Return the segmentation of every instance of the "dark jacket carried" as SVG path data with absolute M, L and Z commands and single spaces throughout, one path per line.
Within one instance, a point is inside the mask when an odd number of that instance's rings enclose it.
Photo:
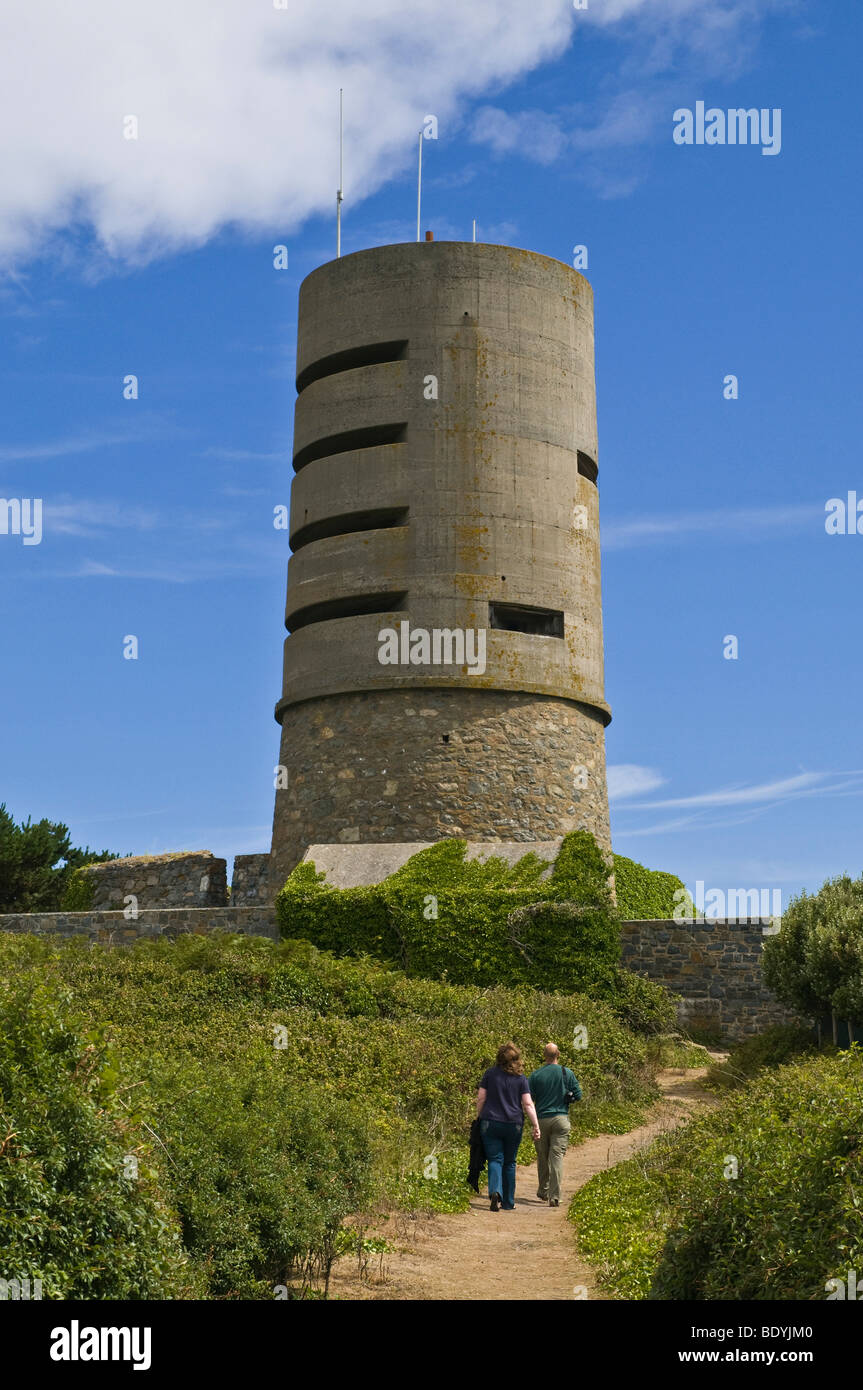
M 479 1179 L 486 1162 L 486 1158 L 480 1132 L 480 1122 L 478 1118 L 472 1121 L 470 1132 L 469 1168 L 467 1180 L 469 1185 L 475 1192 L 479 1193 Z

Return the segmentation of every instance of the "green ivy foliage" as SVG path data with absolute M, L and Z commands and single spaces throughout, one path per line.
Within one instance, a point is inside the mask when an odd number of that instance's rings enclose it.
M 689 896 L 675 898 L 675 892 L 686 892 L 684 884 L 673 874 L 650 869 L 626 857 L 614 854 L 614 878 L 618 910 L 623 920 L 666 920 L 694 916 L 695 912 Z
M 574 1197 L 570 1210 L 582 1253 L 597 1264 L 605 1287 L 620 1298 L 671 1300 L 806 1300 L 827 1298 L 827 1281 L 863 1267 L 863 1148 L 860 1141 L 860 1118 L 863 1101 L 863 1054 L 858 1047 L 836 1055 L 819 1055 L 765 1071 L 682 1129 L 659 1139 L 648 1151 L 591 1179 Z M 737 1160 L 737 1177 L 730 1176 L 728 1156 Z
M 95 894 L 95 886 L 91 876 L 83 872 L 84 865 L 72 870 L 60 906 L 60 911 L 89 911 L 92 907 Z
M 532 852 L 511 866 L 497 856 L 483 862 L 465 859 L 466 841 L 448 839 L 421 851 L 382 883 L 369 887 L 340 890 L 332 889 L 311 863 L 300 864 L 277 897 L 276 910 L 283 937 L 302 937 L 337 954 L 365 952 L 395 963 L 411 975 L 448 979 L 457 983 L 521 985 L 570 990 L 592 990 L 605 997 L 614 992 L 620 951 L 619 928 L 608 885 L 610 870 L 591 834 L 578 831 L 565 839 L 552 870 Z
M 283 938 L 303 938 L 339 956 L 365 953 L 398 966 L 409 975 L 464 984 L 520 986 L 586 993 L 610 1001 L 630 1027 L 643 1032 L 663 1032 L 673 1025 L 674 1000 L 659 986 L 620 968 L 620 919 L 611 899 L 609 864 L 592 835 L 581 830 L 565 837 L 552 867 L 530 851 L 511 867 L 499 856 L 482 861 L 466 859 L 466 840 L 445 840 L 416 853 L 400 869 L 375 886 L 339 890 L 331 887 L 312 863 L 302 862 L 293 872 L 275 902 Z

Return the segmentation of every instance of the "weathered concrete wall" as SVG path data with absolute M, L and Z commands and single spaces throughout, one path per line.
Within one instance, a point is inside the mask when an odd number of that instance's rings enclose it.
M 235 855 L 231 887 L 230 902 L 231 907 L 249 907 L 268 902 L 271 896 L 270 873 L 271 866 L 269 853 Z
M 203 851 L 125 858 L 86 866 L 83 872 L 93 885 L 94 894 L 91 906 L 93 911 L 108 911 L 124 907 L 126 897 L 136 897 L 138 907 L 198 907 L 223 906 L 227 904 L 226 875 L 226 861 Z
M 273 908 L 267 906 L 239 908 L 150 908 L 140 910 L 136 918 L 127 918 L 123 911 L 103 911 L 30 914 L 0 914 L 0 931 L 66 938 L 79 937 L 106 944 L 125 945 L 140 939 L 163 937 L 173 938 L 184 933 L 204 934 L 215 931 L 269 936 L 276 940 L 278 935 Z
M 344 694 L 288 707 L 284 712 L 280 761 L 288 770 L 288 786 L 277 792 L 272 855 L 273 882 L 279 887 L 312 843 L 434 842 L 451 836 L 478 841 L 549 841 L 581 827 L 590 830 L 604 848 L 610 849 L 603 722 L 592 709 L 565 700 L 496 691 L 424 690 Z
M 765 988 L 760 970 L 764 930 L 760 919 L 743 919 L 739 921 L 709 920 L 679 925 L 671 921 L 631 921 L 623 923 L 622 956 L 624 966 L 665 986 L 683 997 L 678 1009 L 679 1021 L 683 1027 L 716 1029 L 733 1041 L 758 1033 L 775 1024 L 800 1021 Z
M 412 856 L 436 842 L 365 844 L 322 844 L 309 846 L 303 860 L 313 863 L 319 872 L 325 872 L 327 884 L 339 889 L 375 885 L 403 867 Z M 532 852 L 549 863 L 542 875 L 543 880 L 551 873 L 561 840 L 541 842 L 468 842 L 464 859 L 484 861 L 492 857 L 499 857 L 512 866 L 528 852 Z
M 303 280 L 299 304 L 294 457 L 297 476 L 292 492 L 291 540 L 295 551 L 289 565 L 283 698 L 280 705 L 341 691 L 439 685 L 532 691 L 593 703 L 607 715 L 603 689 L 598 500 L 596 482 L 579 471 L 579 456 L 597 460 L 592 291 L 585 278 L 561 261 L 510 247 L 451 242 L 382 246 L 326 263 Z M 378 660 L 379 613 L 302 624 L 293 620 L 313 605 L 389 591 L 408 591 L 400 616 L 423 628 L 489 629 L 489 601 L 563 611 L 567 622 L 561 639 L 503 630 L 487 631 L 488 662 L 485 674 L 469 675 L 459 666 L 382 666 Z M 407 507 L 404 524 L 355 530 L 358 515 Z M 404 343 L 402 359 L 362 366 L 357 356 L 381 343 Z M 401 425 L 403 442 L 375 445 L 363 433 Z M 427 377 L 437 380 L 437 399 L 428 397 Z M 320 527 L 339 521 L 333 534 L 319 536 Z

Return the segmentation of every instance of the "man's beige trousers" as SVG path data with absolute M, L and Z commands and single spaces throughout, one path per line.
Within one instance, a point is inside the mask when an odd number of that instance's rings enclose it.
M 538 1161 L 538 1195 L 544 1200 L 559 1202 L 564 1155 L 567 1150 L 571 1125 L 567 1115 L 561 1114 L 539 1118 L 540 1139 L 535 1142 Z

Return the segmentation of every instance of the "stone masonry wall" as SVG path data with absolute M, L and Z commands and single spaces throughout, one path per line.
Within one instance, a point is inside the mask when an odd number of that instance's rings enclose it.
M 628 921 L 623 924 L 622 963 L 628 968 L 659 983 L 683 997 L 678 1007 L 678 1020 L 684 1028 L 708 1028 L 718 1030 L 731 1041 L 741 1040 L 776 1024 L 801 1022 L 764 987 L 761 970 L 761 954 L 764 937 L 761 919 L 742 919 L 738 921 L 708 920 L 679 925 L 671 921 Z
M 736 1042 L 779 1023 L 800 1022 L 765 989 L 761 976 L 762 927 L 758 920 L 735 922 L 717 921 L 680 925 L 667 921 L 631 921 L 623 924 L 622 949 L 624 966 L 661 984 L 683 997 L 678 1007 L 678 1020 L 685 1029 L 709 1028 Z M 258 906 L 201 908 L 142 908 L 134 919 L 122 911 L 73 912 L 0 915 L 0 930 L 56 938 L 84 937 L 95 944 L 126 945 L 142 939 L 165 937 L 173 939 L 184 933 L 204 934 L 215 931 L 261 935 L 278 940 L 274 907 L 264 904 Z
M 234 861 L 230 900 L 231 907 L 254 906 L 269 901 L 271 896 L 270 881 L 270 856 L 267 852 L 258 854 L 236 855 Z
M 273 882 L 278 889 L 311 844 L 434 841 L 453 836 L 479 841 L 548 841 L 583 827 L 591 831 L 604 848 L 610 848 L 603 721 L 590 707 L 566 699 L 481 689 L 426 688 L 341 694 L 288 706 L 283 713 L 280 762 L 287 770 L 287 787 L 277 790 L 272 851 Z M 574 769 L 585 768 L 582 788 Z
M 219 907 L 227 905 L 226 861 L 215 857 L 209 852 L 181 852 L 155 856 L 132 857 L 88 865 L 83 871 L 94 886 L 92 911 L 122 909 L 128 896 L 135 896 L 139 908 Z
M 141 909 L 136 918 L 127 917 L 124 911 L 107 911 L 18 914 L 0 914 L 0 931 L 59 938 L 84 937 L 95 943 L 127 945 L 137 940 L 162 937 L 174 938 L 183 933 L 204 934 L 215 931 L 260 935 L 278 939 L 274 910 L 270 907 L 217 908 L 157 908 Z

